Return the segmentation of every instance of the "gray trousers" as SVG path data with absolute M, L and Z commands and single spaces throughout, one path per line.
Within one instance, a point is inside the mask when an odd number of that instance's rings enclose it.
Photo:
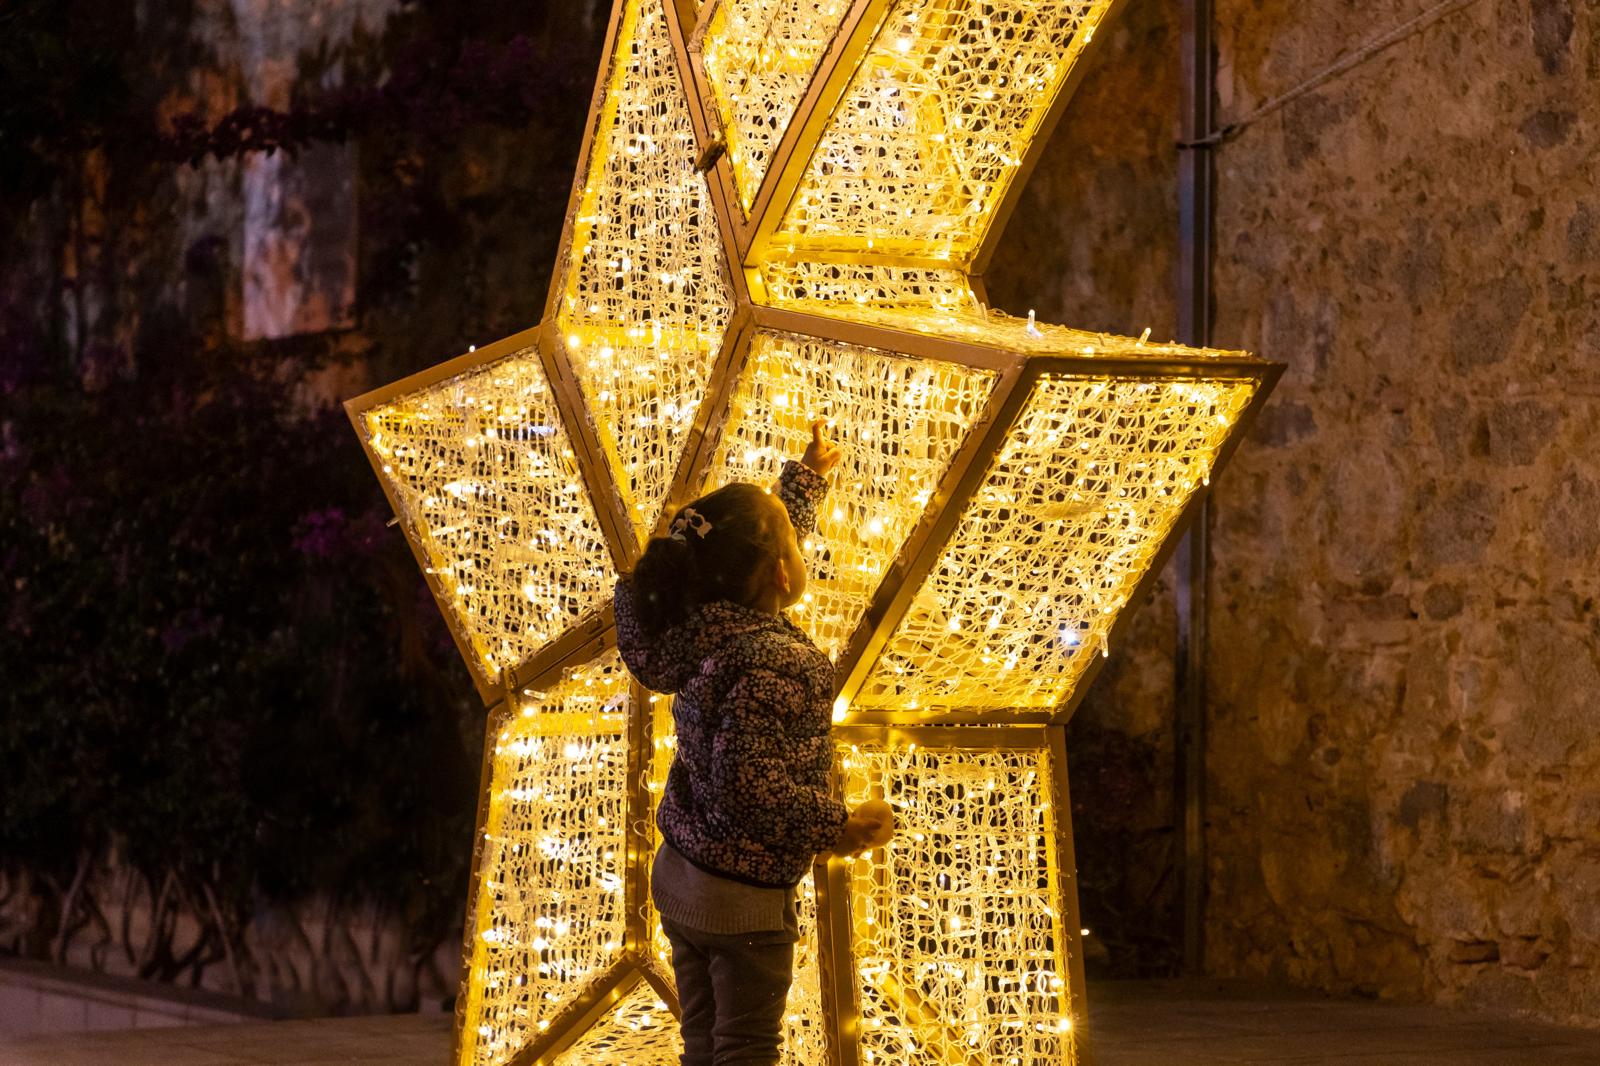
M 780 1058 L 783 1013 L 792 979 L 795 933 L 789 929 L 736 934 L 714 934 L 688 928 L 663 917 L 662 923 L 671 945 L 673 965 L 682 1014 L 680 1026 L 684 1045 L 681 1066 L 775 1066 Z

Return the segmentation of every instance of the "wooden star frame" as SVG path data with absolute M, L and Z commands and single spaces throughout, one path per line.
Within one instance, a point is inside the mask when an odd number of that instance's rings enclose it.
M 812 582 L 795 616 L 837 662 L 837 791 L 852 805 L 875 795 L 896 804 L 900 834 L 869 860 L 821 862 L 801 886 L 802 930 L 783 1053 L 790 1064 L 1056 1063 L 1086 1060 L 1082 970 L 1062 730 L 1127 616 L 1283 368 L 1248 355 L 1083 332 L 1011 317 L 986 306 L 980 274 L 1114 2 L 1095 0 L 616 0 L 544 321 L 539 326 L 349 402 L 347 409 L 490 712 L 458 1012 L 458 1063 L 671 1064 L 678 1053 L 669 954 L 648 897 L 653 808 L 673 752 L 669 701 L 634 684 L 617 658 L 609 610 L 610 586 L 681 503 L 726 480 L 768 481 L 803 448 L 812 417 L 829 417 L 846 455 L 807 549 Z

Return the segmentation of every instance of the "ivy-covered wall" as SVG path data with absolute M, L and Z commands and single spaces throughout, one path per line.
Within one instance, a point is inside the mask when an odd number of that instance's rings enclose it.
M 537 321 L 604 28 L 598 5 L 473 5 L 315 0 L 207 0 L 151 6 L 20 0 L 1 18 L 0 213 L 9 241 L 0 276 L 0 669 L 8 680 L 0 724 L 0 952 L 252 996 L 287 1012 L 438 1009 L 454 997 L 483 729 L 482 709 L 337 401 Z

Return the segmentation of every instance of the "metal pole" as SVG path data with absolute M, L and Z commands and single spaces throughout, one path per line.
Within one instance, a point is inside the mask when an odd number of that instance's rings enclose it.
M 1177 620 L 1175 659 L 1175 805 L 1181 803 L 1183 971 L 1194 976 L 1204 968 L 1204 911 L 1207 880 L 1205 837 L 1205 665 L 1210 501 L 1208 492 L 1201 500 L 1195 519 L 1173 558 Z M 1181 93 L 1179 174 L 1179 246 L 1177 338 L 1183 344 L 1206 347 L 1211 341 L 1211 281 L 1214 205 L 1214 170 L 1211 146 L 1194 144 L 1214 130 L 1215 61 L 1212 0 L 1183 0 L 1181 19 Z

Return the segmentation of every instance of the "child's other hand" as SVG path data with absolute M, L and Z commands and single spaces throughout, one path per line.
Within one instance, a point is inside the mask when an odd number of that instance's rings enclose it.
M 869 843 L 874 847 L 883 846 L 891 840 L 895 832 L 895 816 L 893 807 L 886 801 L 881 799 L 869 799 L 857 807 L 854 813 L 867 820 L 879 822 L 879 830 Z
M 800 462 L 822 476 L 828 475 L 841 459 L 842 453 L 837 445 L 823 438 L 823 430 L 826 420 L 818 419 L 812 423 L 812 438 Z
M 839 838 L 832 850 L 838 855 L 854 855 L 886 843 L 892 838 L 894 831 L 892 808 L 881 801 L 869 801 L 851 812 L 841 828 Z

